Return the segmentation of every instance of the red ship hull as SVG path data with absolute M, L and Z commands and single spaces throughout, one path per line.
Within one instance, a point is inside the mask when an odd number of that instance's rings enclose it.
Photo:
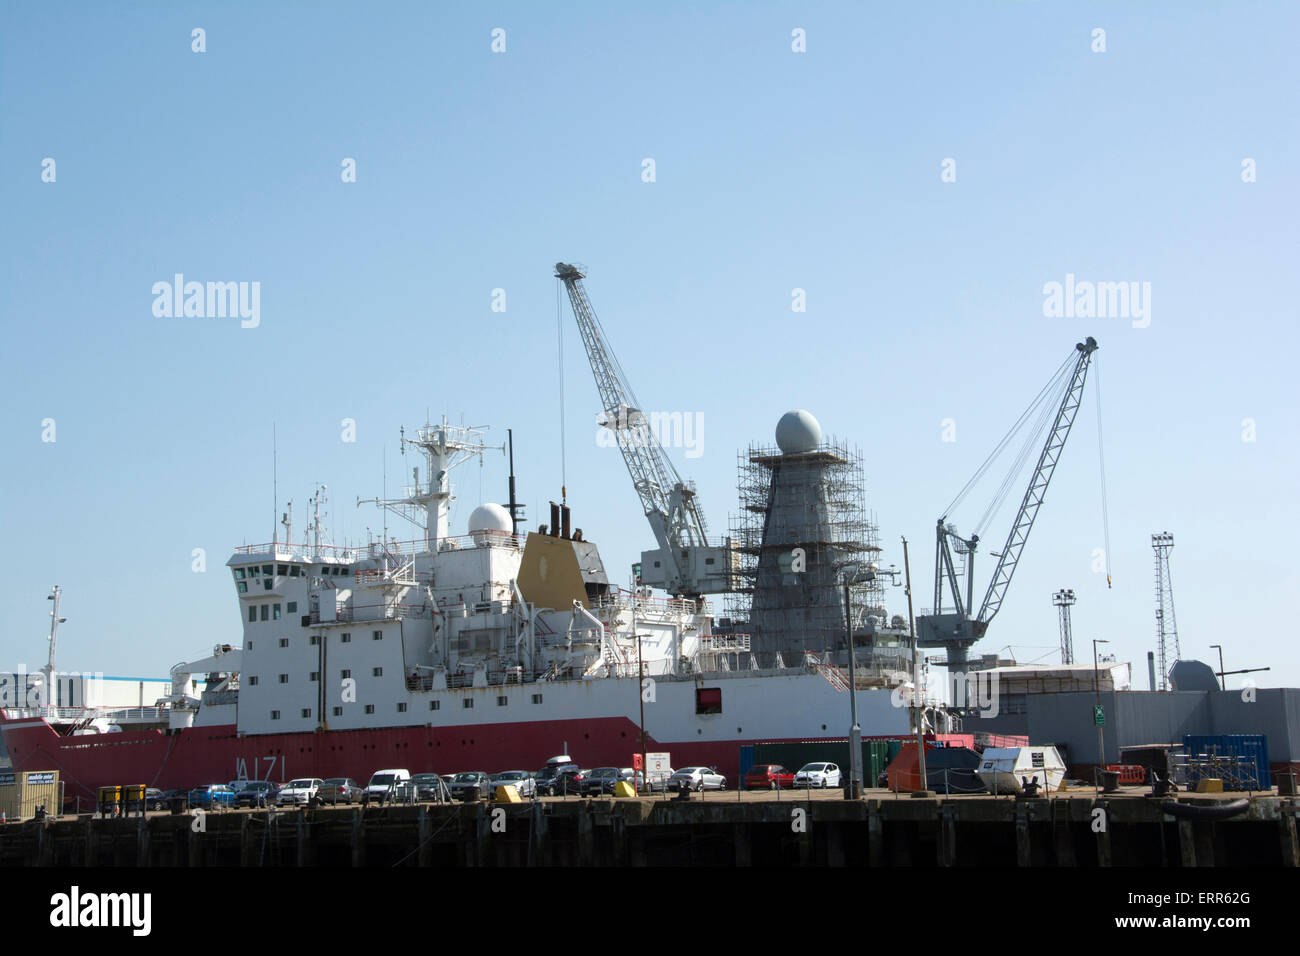
M 378 769 L 400 767 L 415 772 L 451 773 L 469 770 L 535 769 L 551 756 L 567 751 L 583 766 L 629 766 L 638 747 L 638 726 L 623 716 L 597 719 L 546 721 L 439 728 L 424 726 L 274 735 L 239 736 L 234 725 L 188 729 L 173 733 L 154 730 L 63 737 L 44 721 L 29 719 L 0 721 L 15 771 L 59 770 L 67 799 L 93 800 L 98 786 L 141 784 L 162 789 L 185 788 L 243 778 L 283 781 L 298 777 L 351 777 L 364 783 Z M 671 742 L 656 740 L 647 735 L 646 750 L 670 752 L 675 766 L 713 765 L 735 786 L 739 783 L 739 747 L 750 740 Z

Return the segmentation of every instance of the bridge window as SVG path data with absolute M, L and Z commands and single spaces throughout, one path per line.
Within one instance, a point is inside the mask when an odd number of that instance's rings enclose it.
M 281 604 L 277 603 L 273 605 L 273 620 L 279 620 L 281 616 L 281 611 L 282 609 Z
M 397 712 L 402 713 L 406 712 L 407 708 L 407 702 L 397 702 Z
M 275 720 L 280 720 L 280 710 L 272 710 L 270 713 L 270 719 Z
M 246 576 L 245 569 L 241 567 L 242 568 L 234 568 L 234 575 L 237 580 L 245 580 Z
M 273 579 L 269 577 L 263 579 L 264 585 L 264 590 L 268 591 L 272 589 L 273 585 Z
M 287 613 L 292 614 L 297 611 L 297 602 L 288 602 L 286 608 Z
M 262 571 L 263 575 L 267 576 L 271 576 L 273 572 L 273 565 L 268 564 L 262 566 Z
M 249 614 L 248 618 L 249 622 L 256 622 L 257 618 L 257 605 L 250 605 L 248 610 Z
M 351 634 L 349 633 L 345 632 L 341 634 L 341 643 L 349 643 L 351 640 Z
M 269 605 L 264 604 L 260 606 L 260 621 L 267 621 L 269 617 Z
M 377 641 L 382 640 L 383 634 L 382 630 L 377 630 L 372 632 L 372 639 Z
M 471 698 L 467 698 L 463 700 L 463 708 L 468 709 L 473 708 L 474 704 L 474 700 Z
M 296 565 L 291 565 L 289 568 L 289 577 L 296 577 L 300 576 L 300 568 Z
M 440 701 L 436 700 L 431 700 L 430 703 L 429 708 L 431 711 L 440 709 Z
M 244 594 L 248 590 L 246 581 L 237 582 L 237 593 Z
M 309 644 L 313 646 L 319 645 L 320 641 L 320 635 L 311 635 L 309 640 Z
M 248 573 L 250 577 L 255 577 L 259 576 L 260 572 L 258 566 L 255 565 L 248 568 Z
M 284 564 L 277 565 L 277 575 L 284 576 L 288 574 L 288 566 Z

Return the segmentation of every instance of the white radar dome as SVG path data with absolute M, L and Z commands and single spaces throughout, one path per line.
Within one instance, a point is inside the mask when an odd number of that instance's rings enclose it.
M 504 532 L 509 533 L 513 531 L 513 524 L 509 512 L 501 505 L 494 503 L 487 503 L 475 508 L 469 518 L 468 528 L 471 535 L 486 531 Z
M 781 417 L 776 427 L 776 442 L 784 454 L 795 454 L 813 451 L 821 444 L 822 434 L 820 426 L 816 418 L 810 412 L 800 409 L 796 409 L 788 412 Z

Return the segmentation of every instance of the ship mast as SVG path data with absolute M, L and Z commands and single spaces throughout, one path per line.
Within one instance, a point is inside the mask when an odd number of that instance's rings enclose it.
M 440 424 L 427 423 L 417 431 L 415 439 L 406 439 L 404 427 L 401 431 L 401 449 L 404 456 L 407 444 L 416 447 L 426 459 L 426 480 L 421 482 L 418 466 L 412 470 L 413 484 L 407 488 L 405 497 L 394 499 L 358 499 L 358 504 L 371 503 L 397 514 L 423 529 L 428 552 L 438 552 L 440 543 L 449 536 L 450 503 L 454 500 L 449 479 L 450 470 L 476 456 L 481 459 L 485 451 L 505 451 L 505 446 L 486 445 L 481 439 L 488 426 L 461 426 L 449 424 L 444 414 Z

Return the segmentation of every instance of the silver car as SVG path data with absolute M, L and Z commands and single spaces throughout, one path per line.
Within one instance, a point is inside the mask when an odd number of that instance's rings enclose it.
M 497 787 L 502 786 L 514 786 L 521 798 L 532 798 L 536 792 L 536 785 L 532 775 L 527 772 L 518 770 L 499 772 L 491 777 L 491 783 L 494 795 Z
M 697 792 L 708 789 L 726 790 L 726 778 L 709 767 L 686 767 L 676 771 L 667 781 L 667 789 L 671 791 L 680 788 L 680 784 L 684 781 L 688 784 L 688 788 Z
M 291 781 L 282 788 L 276 796 L 275 801 L 277 805 L 306 805 L 314 798 L 318 797 L 324 782 L 321 778 L 300 778 Z

